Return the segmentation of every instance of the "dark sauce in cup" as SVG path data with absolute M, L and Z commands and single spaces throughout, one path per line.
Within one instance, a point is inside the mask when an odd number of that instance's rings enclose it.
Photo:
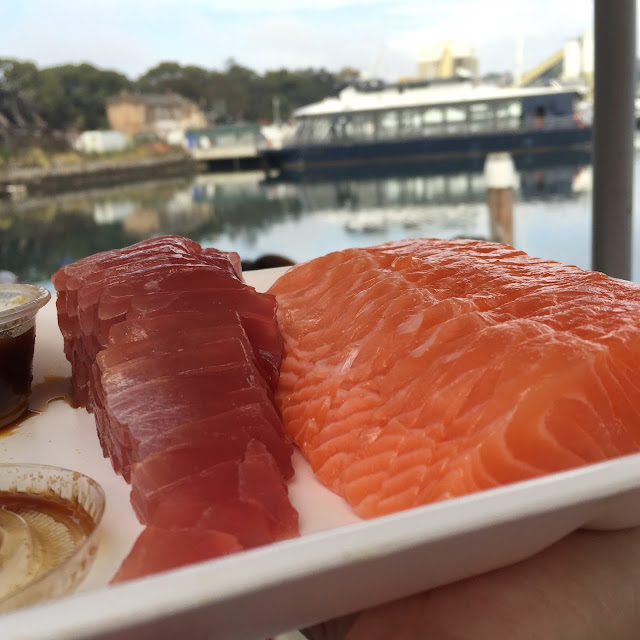
M 0 332 L 0 428 L 6 427 L 18 419 L 27 411 L 32 381 L 32 369 L 35 339 L 35 325 L 15 336 L 12 332 Z
M 33 361 L 36 331 L 36 314 L 49 300 L 51 296 L 48 290 L 39 286 L 24 284 L 4 285 L 0 283 L 0 429 L 5 428 L 20 419 L 27 411 L 31 390 Z

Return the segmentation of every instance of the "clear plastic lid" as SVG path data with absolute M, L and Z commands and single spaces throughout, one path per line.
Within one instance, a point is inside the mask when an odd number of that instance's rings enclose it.
M 47 303 L 51 296 L 50 292 L 45 288 L 36 285 L 20 284 L 0 284 L 0 332 L 16 328 L 34 319 L 38 310 Z
M 90 478 L 75 471 L 43 465 L 18 465 L 0 464 L 0 613 L 69 594 L 77 587 L 86 575 L 97 553 L 100 526 L 105 506 L 105 495 L 100 485 Z

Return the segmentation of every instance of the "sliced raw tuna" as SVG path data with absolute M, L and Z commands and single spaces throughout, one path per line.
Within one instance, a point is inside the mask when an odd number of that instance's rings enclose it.
M 152 520 L 148 524 L 155 527 L 172 529 L 188 528 L 223 531 L 236 537 L 241 545 L 246 549 L 271 543 L 275 541 L 272 519 L 266 509 L 255 502 L 249 503 L 235 499 L 219 504 L 213 504 L 208 500 L 203 501 L 187 500 L 182 497 L 164 499 L 158 504 L 153 514 Z
M 242 282 L 238 255 L 201 247 L 192 241 L 173 236 L 144 242 L 127 249 L 95 255 L 60 270 L 53 279 L 58 292 L 58 313 L 66 357 L 71 361 L 74 399 L 94 413 L 100 444 L 116 471 L 132 482 L 131 502 L 142 523 L 147 525 L 113 580 L 119 582 L 297 535 L 297 514 L 288 501 L 286 480 L 293 475 L 291 439 L 285 432 L 273 399 L 284 345 L 277 324 L 275 297 L 257 292 Z
M 283 432 L 281 420 L 274 408 L 266 399 L 264 395 L 252 391 L 243 393 L 238 407 L 195 422 L 181 423 L 162 431 L 148 432 L 145 437 L 139 430 L 136 434 L 138 438 L 133 457 L 135 461 L 142 460 L 153 453 L 184 443 L 194 443 L 206 446 L 212 442 L 228 437 L 228 433 L 237 434 L 246 434 L 247 439 L 255 439 L 263 443 L 273 457 L 284 480 L 290 479 L 293 475 L 291 457 L 293 450 L 290 437 Z M 251 399 L 258 400 L 251 403 Z
M 238 255 L 212 250 L 203 251 L 197 243 L 177 236 L 170 236 L 140 243 L 126 249 L 108 252 L 89 257 L 60 269 L 52 278 L 58 294 L 57 304 L 59 325 L 64 339 L 65 353 L 72 363 L 76 364 L 76 358 L 84 359 L 81 366 L 74 367 L 78 372 L 73 374 L 74 401 L 80 405 L 90 401 L 85 373 L 90 370 L 92 360 L 104 342 L 97 340 L 93 328 L 93 317 L 97 309 L 97 299 L 109 285 L 120 282 L 147 270 L 147 274 L 159 274 L 171 268 L 204 267 L 226 273 L 230 281 L 240 282 L 239 259 Z M 78 340 L 85 343 L 79 348 L 74 345 Z M 151 285 L 154 279 L 149 276 L 147 285 Z
M 298 524 L 296 511 L 292 508 L 288 498 L 287 487 L 273 458 L 262 443 L 252 439 L 248 441 L 238 438 L 210 449 L 188 445 L 171 448 L 149 456 L 133 467 L 131 479 L 132 489 L 132 504 L 141 523 L 178 527 L 183 526 L 185 516 L 190 511 L 185 508 L 180 510 L 173 521 L 165 505 L 170 503 L 222 505 L 238 503 L 257 506 L 268 514 L 272 541 L 297 536 Z M 198 526 L 213 526 L 213 512 Z M 156 513 L 162 505 L 161 517 L 157 518 Z M 217 527 L 224 526 L 218 521 Z
M 115 584 L 144 576 L 177 568 L 241 551 L 244 549 L 235 536 L 215 530 L 192 528 L 174 529 L 147 527 L 141 533 L 111 582 Z

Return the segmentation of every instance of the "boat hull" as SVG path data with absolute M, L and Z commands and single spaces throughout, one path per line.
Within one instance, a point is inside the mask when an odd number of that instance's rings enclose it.
M 589 157 L 592 136 L 590 127 L 576 128 L 570 129 L 558 129 L 495 133 L 482 135 L 429 137 L 387 141 L 379 141 L 285 146 L 280 149 L 268 149 L 261 151 L 264 169 L 269 174 L 276 173 L 282 176 L 311 173 L 331 174 L 346 171 L 387 172 L 390 168 L 406 165 L 422 166 L 427 171 L 431 168 L 441 170 L 460 168 L 481 168 L 488 153 L 511 152 L 517 166 L 530 164 L 532 156 L 554 157 L 560 154 L 579 154 L 583 157 Z

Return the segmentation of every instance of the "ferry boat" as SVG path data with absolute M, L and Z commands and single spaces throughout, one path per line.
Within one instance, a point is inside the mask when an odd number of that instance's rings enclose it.
M 494 152 L 511 152 L 518 167 L 534 154 L 580 153 L 589 156 L 591 141 L 591 123 L 582 119 L 579 107 L 582 97 L 577 90 L 551 87 L 506 88 L 477 84 L 471 78 L 457 77 L 449 80 L 388 84 L 378 81 L 357 82 L 345 86 L 335 95 L 297 110 L 294 114 L 296 125 L 291 137 L 279 148 L 264 146 L 259 151 L 267 177 L 315 172 L 330 173 L 358 169 L 369 171 L 404 164 L 426 166 L 433 164 L 440 169 L 451 163 L 482 164 L 487 154 Z

